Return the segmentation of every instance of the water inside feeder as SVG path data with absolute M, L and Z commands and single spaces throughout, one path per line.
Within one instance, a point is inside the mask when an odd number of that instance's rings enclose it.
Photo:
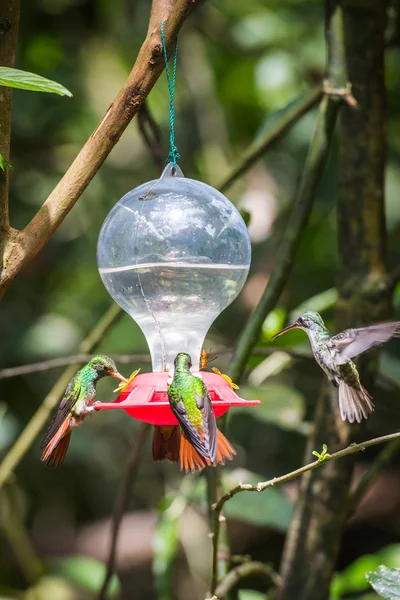
M 187 352 L 192 357 L 193 365 L 197 367 L 203 341 L 210 326 L 223 309 L 232 302 L 241 290 L 248 273 L 248 267 L 237 265 L 206 263 L 152 263 L 114 268 L 101 268 L 100 273 L 106 287 L 114 291 L 113 296 L 117 303 L 132 316 L 141 328 L 147 339 L 150 349 L 161 344 L 164 356 L 158 356 L 152 370 L 163 370 L 163 360 L 171 366 L 179 348 L 181 352 Z

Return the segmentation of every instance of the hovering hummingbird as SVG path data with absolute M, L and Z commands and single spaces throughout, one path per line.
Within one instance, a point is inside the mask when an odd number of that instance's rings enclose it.
M 182 429 L 180 448 L 180 469 L 189 472 L 202 469 L 206 466 L 214 466 L 225 463 L 225 459 L 231 459 L 236 452 L 222 433 L 217 429 L 216 422 L 209 394 L 201 378 L 193 375 L 190 370 L 192 366 L 191 357 L 185 353 L 179 353 L 176 357 L 174 363 L 174 376 L 171 384 L 168 389 L 168 396 L 171 408 Z
M 308 335 L 314 356 L 317 362 L 327 375 L 332 384 L 339 389 L 339 404 L 342 421 L 348 420 L 351 424 L 355 421 L 360 422 L 374 411 L 371 394 L 362 386 L 356 366 L 351 359 L 373 347 L 383 344 L 393 337 L 400 337 L 400 322 L 378 323 L 354 329 L 347 329 L 333 336 L 327 328 L 320 315 L 313 311 L 307 311 L 291 325 L 278 332 L 273 339 L 292 329 L 299 328 L 304 330 Z
M 69 444 L 72 428 L 81 425 L 86 415 L 94 410 L 94 401 L 96 393 L 96 383 L 105 376 L 111 376 L 123 381 L 128 381 L 118 372 L 114 361 L 105 355 L 97 355 L 90 360 L 71 380 L 67 387 L 63 398 L 60 403 L 41 445 L 42 453 L 41 460 L 50 466 L 59 466 L 64 460 Z

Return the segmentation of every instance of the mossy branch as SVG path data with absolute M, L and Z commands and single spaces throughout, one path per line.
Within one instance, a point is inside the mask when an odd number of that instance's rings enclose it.
M 320 101 L 322 94 L 322 88 L 308 92 L 290 105 L 277 120 L 272 127 L 262 134 L 252 143 L 234 166 L 229 174 L 218 183 L 217 187 L 220 191 L 224 191 L 229 187 L 255 164 L 275 142 L 282 138 L 285 133 Z

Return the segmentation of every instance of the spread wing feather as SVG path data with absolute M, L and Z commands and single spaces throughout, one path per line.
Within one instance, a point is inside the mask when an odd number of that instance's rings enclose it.
M 45 448 L 57 432 L 65 420 L 78 399 L 81 389 L 81 385 L 78 379 L 74 377 L 68 385 L 64 396 L 43 439 L 41 445 L 41 449 Z
M 380 323 L 355 329 L 348 329 L 336 335 L 331 337 L 330 341 L 332 345 L 338 351 L 335 355 L 335 362 L 338 364 L 345 364 L 352 358 L 361 354 L 371 348 L 383 344 L 393 337 L 400 337 L 400 322 L 391 322 L 387 323 Z

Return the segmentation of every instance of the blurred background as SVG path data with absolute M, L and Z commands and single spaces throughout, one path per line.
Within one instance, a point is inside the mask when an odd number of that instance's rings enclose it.
M 176 92 L 176 140 L 181 156 L 180 165 L 185 175 L 217 186 L 250 143 L 275 122 L 283 108 L 322 80 L 325 58 L 323 2 L 303 0 L 224 0 L 204 2 L 185 24 L 180 35 Z M 23 228 L 62 176 L 103 115 L 129 73 L 147 31 L 150 3 L 145 0 L 33 0 L 22 3 L 17 67 L 60 82 L 73 92 L 73 98 L 14 90 L 10 211 L 13 227 Z M 139 424 L 118 411 L 104 412 L 91 417 L 73 436 L 65 464 L 58 470 L 47 470 L 40 461 L 39 439 L 18 467 L 8 503 L 2 502 L 0 514 L 0 594 L 2 598 L 88 599 L 98 597 L 109 547 L 110 520 L 116 493 Z M 229 435 L 238 455 L 224 471 L 224 487 L 239 481 L 254 482 L 295 470 L 302 463 L 305 444 L 323 374 L 312 359 L 305 335 L 297 331 L 279 341 L 279 352 L 272 352 L 271 336 L 305 306 L 320 311 L 330 326 L 335 301 L 336 253 L 336 149 L 334 143 L 312 216 L 279 306 L 265 321 L 258 349 L 263 355 L 252 357 L 239 395 L 262 400 L 260 408 L 230 411 Z M 0 310 L 1 368 L 76 354 L 80 342 L 112 303 L 97 273 L 96 245 L 100 227 L 110 209 L 127 191 L 161 174 L 140 134 L 136 117 L 88 188 L 47 245 L 10 286 Z M 122 525 L 116 565 L 119 576 L 113 580 L 109 596 L 140 600 L 203 600 L 209 583 L 211 542 L 209 538 L 204 477 L 183 477 L 175 465 L 153 463 L 149 438 Z M 272 269 L 314 127 L 315 112 L 311 111 L 225 194 L 250 216 L 249 231 L 254 249 L 251 272 L 241 295 L 212 325 L 205 348 L 219 355 L 214 364 L 224 373 L 237 337 L 258 301 Z M 379 564 L 400 566 L 400 494 L 399 459 L 382 473 L 348 523 L 342 545 L 331 598 L 378 598 L 365 581 L 364 573 Z M 233 553 L 273 563 L 277 568 L 298 490 L 298 480 L 261 494 L 240 494 L 227 505 L 228 529 Z M 389 271 L 400 263 L 400 85 L 399 48 L 393 45 L 386 51 L 388 161 L 386 174 L 387 262 Z M 18 377 L 0 380 L 0 455 L 2 459 L 62 372 L 57 368 Z M 382 350 L 374 399 L 377 409 L 368 421 L 364 439 L 399 430 L 400 344 L 393 341 Z M 135 369 L 150 370 L 145 339 L 135 323 L 125 314 L 101 343 L 100 351 L 113 357 L 126 377 Z M 168 92 L 164 73 L 148 98 L 148 108 L 161 129 L 164 159 L 168 152 Z M 258 600 L 265 596 L 247 579 L 239 600 Z M 111 400 L 115 383 L 103 380 L 98 387 L 98 400 Z M 358 458 L 356 477 L 360 475 L 377 450 L 372 449 Z M 118 355 L 143 354 L 143 362 L 118 362 Z M 400 320 L 400 289 L 396 289 L 393 316 Z M 24 538 L 29 533 L 32 548 Z

